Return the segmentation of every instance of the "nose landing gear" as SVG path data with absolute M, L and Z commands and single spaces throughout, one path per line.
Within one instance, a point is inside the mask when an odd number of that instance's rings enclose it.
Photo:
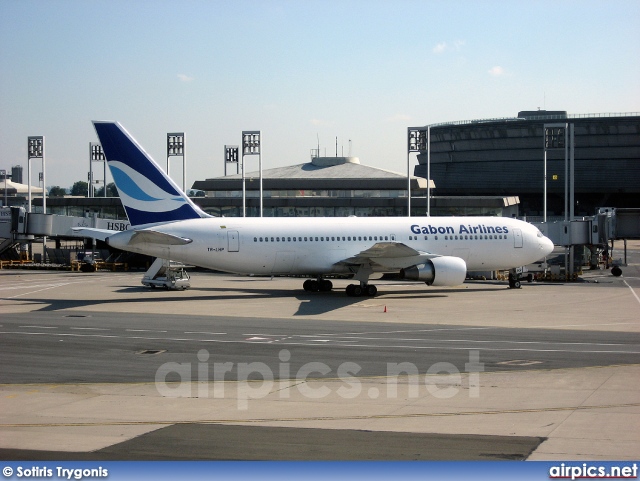
M 521 289 L 521 281 L 524 271 L 522 267 L 514 269 L 511 269 L 508 279 L 509 283 L 509 289 Z

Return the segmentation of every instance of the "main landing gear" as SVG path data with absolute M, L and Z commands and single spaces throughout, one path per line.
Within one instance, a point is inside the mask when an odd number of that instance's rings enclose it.
M 372 284 L 349 284 L 346 289 L 346 294 L 351 297 L 356 297 L 365 296 L 374 297 L 377 293 L 377 287 Z
M 349 284 L 346 289 L 346 294 L 351 297 L 356 297 L 365 296 L 374 297 L 377 293 L 377 288 L 374 284 L 362 283 L 356 284 Z M 308 279 L 303 282 L 303 289 L 307 292 L 329 292 L 332 290 L 333 286 L 332 282 L 328 280 L 320 278 L 321 279 Z
M 333 286 L 332 282 L 325 279 L 320 278 L 316 280 L 312 279 L 307 279 L 303 284 L 303 289 L 308 292 L 328 292 L 332 290 Z
M 346 289 L 346 294 L 351 297 L 367 296 L 372 297 L 377 294 L 377 286 L 368 283 L 369 277 L 374 272 L 370 264 L 363 264 L 358 266 L 353 270 L 354 274 L 354 280 L 359 281 L 359 284 L 349 284 Z

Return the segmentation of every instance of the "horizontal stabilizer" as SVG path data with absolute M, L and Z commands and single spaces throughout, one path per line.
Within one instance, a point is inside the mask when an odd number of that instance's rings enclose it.
M 140 230 L 134 232 L 129 242 L 129 245 L 133 245 L 143 243 L 148 243 L 164 245 L 183 245 L 191 243 L 192 239 L 185 238 L 152 230 Z
M 74 227 L 71 229 L 75 236 L 88 238 L 92 238 L 97 240 L 104 241 L 108 237 L 120 231 L 93 228 L 79 227 Z

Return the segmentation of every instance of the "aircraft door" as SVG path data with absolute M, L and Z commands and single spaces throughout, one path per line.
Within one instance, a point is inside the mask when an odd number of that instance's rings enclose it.
M 523 238 L 521 229 L 515 229 L 513 230 L 514 238 L 514 247 L 517 248 L 522 248 L 523 246 Z
M 239 252 L 239 235 L 238 231 L 228 231 L 228 252 Z

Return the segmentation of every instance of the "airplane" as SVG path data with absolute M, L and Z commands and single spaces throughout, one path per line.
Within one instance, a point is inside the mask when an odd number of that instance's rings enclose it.
M 260 276 L 296 275 L 309 277 L 302 286 L 306 292 L 331 291 L 334 285 L 326 276 L 351 275 L 358 283 L 347 285 L 347 296 L 375 296 L 378 288 L 368 280 L 373 273 L 396 273 L 403 279 L 421 281 L 431 286 L 455 286 L 463 283 L 469 271 L 488 271 L 512 269 L 538 261 L 553 252 L 553 243 L 531 224 L 512 218 L 494 217 L 373 217 L 318 218 L 214 217 L 202 212 L 119 123 L 110 121 L 93 121 L 94 126 L 131 226 L 130 230 L 122 231 L 82 228 L 73 228 L 80 234 L 102 240 L 111 247 L 231 273 Z M 510 277 L 510 287 L 520 287 L 519 276 Z

